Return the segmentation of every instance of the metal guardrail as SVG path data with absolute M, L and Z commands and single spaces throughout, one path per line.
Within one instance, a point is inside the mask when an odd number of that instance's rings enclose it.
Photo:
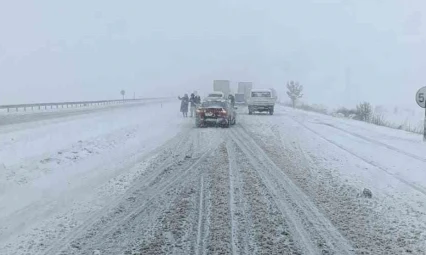
M 28 109 L 34 110 L 35 109 L 41 110 L 42 109 L 64 108 L 77 107 L 81 107 L 97 105 L 108 105 L 113 104 L 128 103 L 144 101 L 151 100 L 166 99 L 170 98 L 165 97 L 163 98 L 147 98 L 133 99 L 111 100 L 89 101 L 64 102 L 48 103 L 21 104 L 9 105 L 0 105 L 0 109 L 7 109 L 7 113 L 12 109 L 16 109 L 17 112 L 19 109 L 23 109 L 25 111 Z

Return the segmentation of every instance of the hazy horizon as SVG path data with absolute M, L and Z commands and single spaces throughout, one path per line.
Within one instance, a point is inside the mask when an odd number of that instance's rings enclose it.
M 426 85 L 426 80 L 423 73 L 426 68 L 426 3 L 420 0 L 407 2 L 375 0 L 369 1 L 264 1 L 244 0 L 204 2 L 192 0 L 182 1 L 128 1 L 119 3 L 102 1 L 75 1 L 63 2 L 45 0 L 36 2 L 18 1 L 4 1 L 0 3 L 0 28 L 2 36 L 0 43 L 0 104 L 52 101 L 109 99 L 120 98 L 120 90 L 125 89 L 130 99 L 135 92 L 137 97 L 175 96 L 195 90 L 206 92 L 212 88 L 212 79 L 230 79 L 236 87 L 237 81 L 253 81 L 256 87 L 272 87 L 278 90 L 281 96 L 285 97 L 285 85 L 288 80 L 296 80 L 305 86 L 304 101 L 332 106 L 341 105 L 353 105 L 360 101 L 368 101 L 376 105 L 402 105 L 413 108 L 417 107 L 414 98 L 416 90 Z

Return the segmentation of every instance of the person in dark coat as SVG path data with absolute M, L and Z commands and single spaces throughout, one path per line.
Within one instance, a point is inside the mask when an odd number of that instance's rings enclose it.
M 230 94 L 228 97 L 228 98 L 231 102 L 232 107 L 236 106 L 235 105 L 235 97 L 234 96 Z
M 194 117 L 195 110 L 196 106 L 196 98 L 194 94 L 195 93 L 192 93 L 189 100 L 190 104 L 190 117 Z
M 181 104 L 180 111 L 182 112 L 183 116 L 183 117 L 187 117 L 188 110 L 188 106 L 189 102 L 188 94 L 185 94 L 184 97 L 178 97 L 180 101 L 181 99 Z
M 196 104 L 199 105 L 201 104 L 201 98 L 198 94 L 198 96 L 196 96 Z

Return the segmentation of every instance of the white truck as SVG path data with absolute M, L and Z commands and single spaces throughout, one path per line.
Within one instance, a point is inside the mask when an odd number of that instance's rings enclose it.
M 269 114 L 273 116 L 275 103 L 277 98 L 276 99 L 275 91 L 270 89 L 254 89 L 256 90 L 251 90 L 250 97 L 248 101 L 248 110 L 250 115 L 254 113 L 255 112 L 269 112 Z
M 253 83 L 251 82 L 239 82 L 238 85 L 238 94 L 244 94 L 244 103 L 248 103 L 247 102 L 250 97 L 250 93 L 252 89 L 253 85 Z
M 213 83 L 213 91 L 216 92 L 221 92 L 224 94 L 225 98 L 229 98 L 228 97 L 231 91 L 230 86 L 230 81 L 228 80 L 214 80 Z

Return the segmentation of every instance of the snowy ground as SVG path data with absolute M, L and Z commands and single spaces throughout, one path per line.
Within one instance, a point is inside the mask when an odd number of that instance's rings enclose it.
M 182 119 L 178 112 L 178 102 L 163 104 L 162 108 L 157 104 L 95 112 L 66 118 L 0 127 L 0 251 L 5 254 L 335 254 L 423 254 L 426 249 L 426 147 L 421 141 L 421 136 L 396 130 L 279 107 L 274 115 L 247 115 L 242 109 L 237 125 L 229 129 L 215 128 L 194 128 L 193 119 Z M 374 193 L 371 199 L 358 197 L 365 187 Z
M 412 105 L 408 106 L 401 106 L 399 107 L 387 105 L 381 105 L 374 108 L 374 113 L 382 117 L 388 122 L 392 125 L 397 127 L 401 125 L 405 127 L 409 127 L 416 130 L 423 131 L 423 127 L 425 115 L 425 109 L 421 108 L 413 101 Z

